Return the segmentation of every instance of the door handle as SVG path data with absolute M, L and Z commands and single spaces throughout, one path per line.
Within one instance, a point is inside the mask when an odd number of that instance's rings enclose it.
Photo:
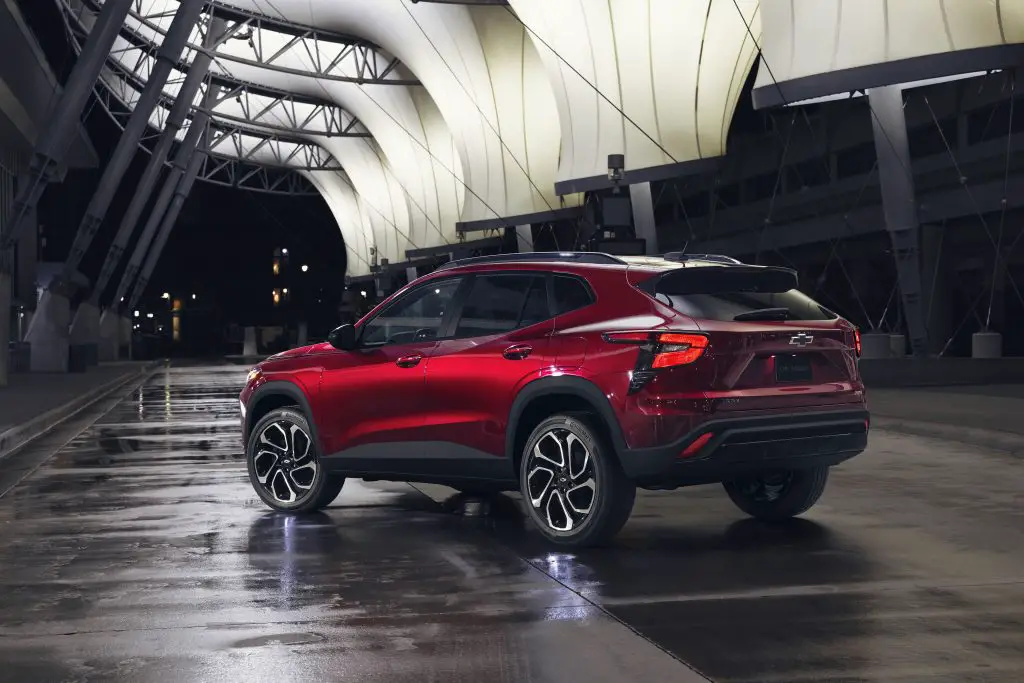
M 502 352 L 505 359 L 512 360 L 525 360 L 532 352 L 532 347 L 525 344 L 521 344 L 508 347 Z
M 406 356 L 401 357 L 396 360 L 396 365 L 403 368 L 410 368 L 416 366 L 422 360 L 422 356 L 417 354 Z

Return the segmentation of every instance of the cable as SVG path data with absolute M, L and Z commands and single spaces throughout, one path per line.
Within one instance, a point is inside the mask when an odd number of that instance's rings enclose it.
M 509 5 L 503 6 L 524 28 L 528 32 L 539 41 L 570 69 L 600 97 L 611 106 L 627 121 L 633 126 L 674 163 L 680 163 L 671 153 L 649 134 L 620 107 L 610 99 L 593 83 L 588 79 L 535 31 L 520 18 Z

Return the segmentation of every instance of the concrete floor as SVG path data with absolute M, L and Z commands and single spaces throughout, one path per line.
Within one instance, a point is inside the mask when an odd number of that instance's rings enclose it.
M 1021 461 L 995 451 L 876 431 L 869 452 L 836 470 L 823 501 L 803 518 L 773 529 L 742 518 L 717 486 L 642 495 L 616 547 L 575 554 L 551 551 L 530 531 L 511 498 L 494 499 L 487 517 L 465 517 L 450 512 L 461 507 L 446 488 L 351 483 L 327 512 L 302 519 L 271 514 L 249 488 L 240 455 L 236 396 L 246 368 L 229 366 L 162 371 L 138 392 L 68 426 L 0 468 L 0 592 L 0 681 L 236 681 L 469 682 L 734 681 L 795 683 L 803 681 L 956 682 L 1024 680 L 1024 476 Z

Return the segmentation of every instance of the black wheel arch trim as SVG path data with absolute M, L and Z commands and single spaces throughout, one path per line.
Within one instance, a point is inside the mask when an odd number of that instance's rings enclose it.
M 520 420 L 524 412 L 532 401 L 553 394 L 569 394 L 585 400 L 595 408 L 607 428 L 617 456 L 626 450 L 626 443 L 617 417 L 604 393 L 593 383 L 583 378 L 572 376 L 544 377 L 533 380 L 520 390 L 511 407 L 506 434 L 506 453 L 510 459 L 516 458 L 515 442 Z
M 247 445 L 252 429 L 255 425 L 252 419 L 254 413 L 253 409 L 263 399 L 269 396 L 286 396 L 296 401 L 308 423 L 315 443 L 319 451 L 323 453 L 323 446 L 320 440 L 317 427 L 309 398 L 303 389 L 294 382 L 283 380 L 271 380 L 264 383 L 253 391 L 249 399 L 245 422 L 245 441 Z

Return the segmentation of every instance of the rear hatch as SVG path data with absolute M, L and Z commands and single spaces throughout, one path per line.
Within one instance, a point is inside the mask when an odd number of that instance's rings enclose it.
M 659 391 L 700 390 L 705 399 L 714 399 L 714 411 L 759 410 L 852 403 L 862 401 L 855 348 L 855 327 L 798 290 L 796 272 L 787 269 L 744 265 L 709 265 L 689 265 L 664 272 L 641 285 L 641 289 L 686 318 L 709 337 L 708 351 L 690 367 L 681 367 L 666 373 L 657 381 Z

